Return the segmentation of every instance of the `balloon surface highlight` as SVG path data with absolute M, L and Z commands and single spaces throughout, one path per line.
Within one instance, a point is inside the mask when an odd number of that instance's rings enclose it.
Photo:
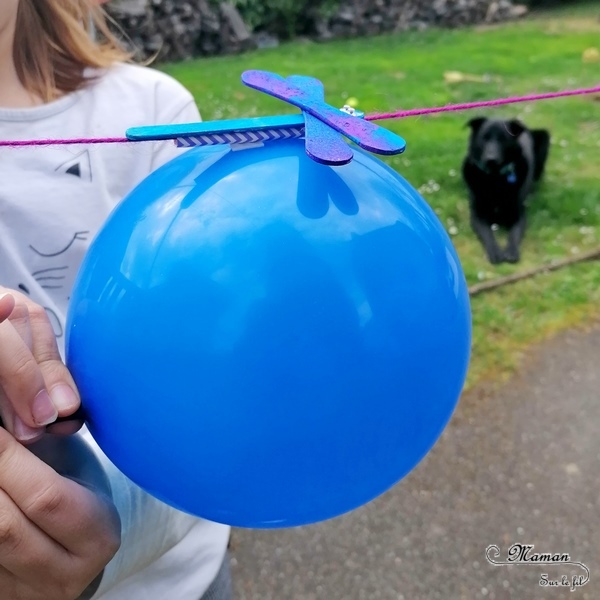
M 72 294 L 67 329 L 67 363 L 80 390 L 90 432 L 111 461 L 135 483 L 169 505 L 204 518 L 241 527 L 287 527 L 320 521 L 345 513 L 382 494 L 411 471 L 435 444 L 456 407 L 468 367 L 471 333 L 469 297 L 462 269 L 450 240 L 433 211 L 408 182 L 381 161 L 355 147 L 353 162 L 337 168 L 317 163 L 307 157 L 303 140 L 295 139 L 237 150 L 227 146 L 193 148 L 150 175 L 114 210 L 88 250 Z

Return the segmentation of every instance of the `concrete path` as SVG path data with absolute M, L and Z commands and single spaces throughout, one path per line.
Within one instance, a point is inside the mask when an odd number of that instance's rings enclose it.
M 465 396 L 441 440 L 416 470 L 387 494 L 350 514 L 325 523 L 291 530 L 269 531 L 234 530 L 232 540 L 232 560 L 237 600 L 491 600 L 600 599 L 600 329 L 587 333 L 569 332 L 528 356 L 525 372 L 494 393 L 479 390 Z M 569 554 L 570 560 L 583 563 L 590 571 L 590 581 L 573 592 L 566 586 L 539 586 L 544 573 L 550 581 L 563 582 L 562 577 L 586 576 L 582 567 L 534 564 L 495 566 L 486 561 L 486 547 L 495 544 L 501 549 L 497 560 L 506 560 L 512 544 L 535 545 L 532 552 Z

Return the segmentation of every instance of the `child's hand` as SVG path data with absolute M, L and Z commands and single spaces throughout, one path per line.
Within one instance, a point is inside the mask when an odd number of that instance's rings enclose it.
M 80 403 L 79 394 L 70 373 L 61 360 L 51 324 L 44 309 L 19 292 L 0 287 L 0 414 L 5 427 L 20 441 L 29 442 L 39 438 L 45 432 L 45 426 L 53 422 L 59 416 L 68 416 L 76 411 Z
M 0 600 L 74 600 L 94 581 L 117 551 L 120 543 L 120 523 L 115 507 L 104 494 L 97 494 L 69 479 L 62 477 L 14 439 L 9 433 L 0 428 Z

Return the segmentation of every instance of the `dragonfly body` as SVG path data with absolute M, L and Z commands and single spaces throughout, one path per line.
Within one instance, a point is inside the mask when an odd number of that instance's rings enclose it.
M 326 103 L 323 98 L 323 87 L 320 81 L 312 77 L 292 76 L 286 79 L 274 74 L 263 71 L 251 70 L 243 73 L 242 81 L 247 85 L 276 97 L 301 108 L 304 112 L 313 116 L 366 150 L 379 154 L 387 155 L 400 153 L 404 151 L 406 144 L 403 138 L 392 132 L 362 119 L 350 116 Z

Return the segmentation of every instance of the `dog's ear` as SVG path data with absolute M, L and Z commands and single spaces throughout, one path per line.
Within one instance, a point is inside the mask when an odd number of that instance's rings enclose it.
M 472 132 L 476 133 L 487 120 L 487 118 L 483 117 L 478 117 L 472 119 L 466 123 L 466 126 L 471 128 Z
M 520 121 L 515 119 L 506 122 L 508 131 L 511 135 L 515 137 L 519 137 L 523 132 L 527 130 L 526 126 Z

